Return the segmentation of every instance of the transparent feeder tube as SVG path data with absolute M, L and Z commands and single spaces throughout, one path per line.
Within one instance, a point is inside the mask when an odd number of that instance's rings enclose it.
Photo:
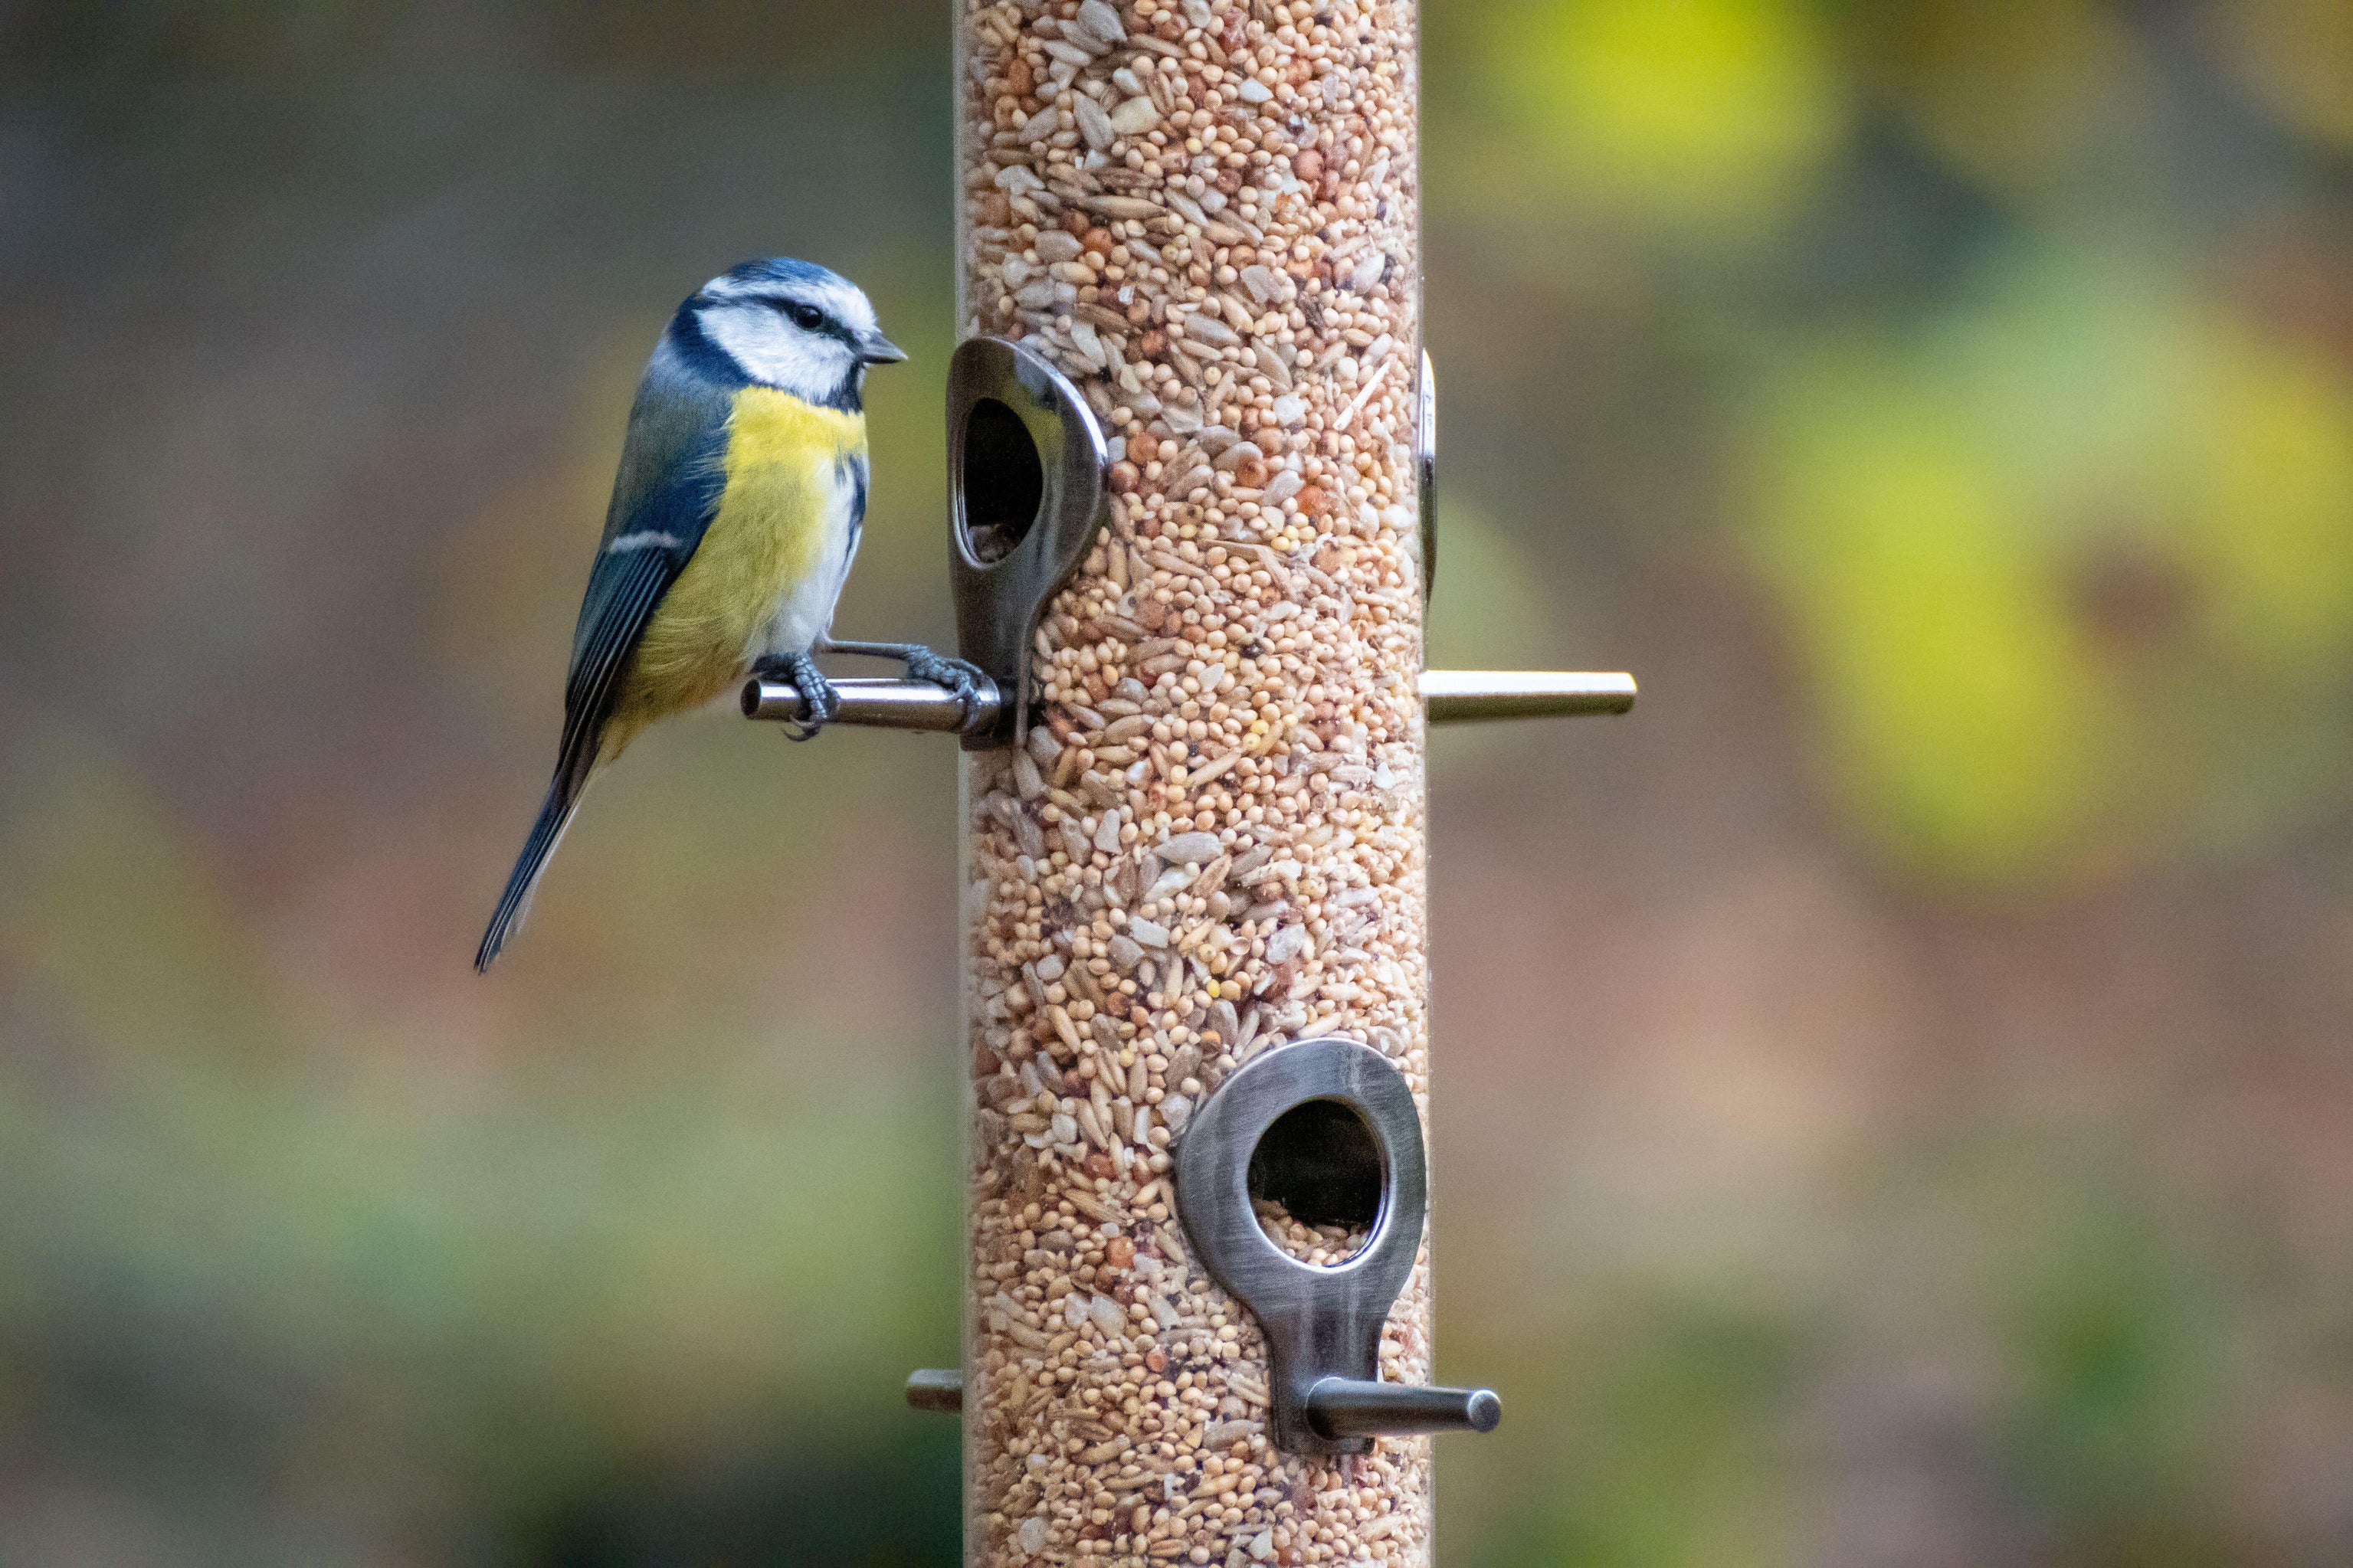
M 1115 449 L 1112 522 L 1048 614 L 1032 650 L 1036 726 L 1019 749 L 967 753 L 962 788 L 969 1187 L 963 1405 L 968 1563 L 1430 1563 L 1432 1440 L 1383 1436 L 1368 1455 L 1306 1459 L 1271 1445 L 1265 1345 L 1252 1319 L 1191 1257 L 1168 1184 L 1170 1142 L 1219 1082 L 1257 1054 L 1334 1033 L 1371 1044 L 1402 1072 L 1426 1118 L 1428 1045 L 1421 599 L 1413 441 L 1420 341 L 1415 8 L 1411 5 L 1261 0 L 960 0 L 957 23 L 959 334 L 1017 338 L 1079 384 Z M 1430 1291 L 1426 1245 L 1381 1342 L 1385 1381 L 1430 1383 Z M 1269 1234 L 1311 1262 L 1346 1254 L 1345 1228 L 1268 1211 Z

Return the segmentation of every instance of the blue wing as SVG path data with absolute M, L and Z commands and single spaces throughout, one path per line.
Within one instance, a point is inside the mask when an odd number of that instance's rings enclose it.
M 634 404 L 607 522 L 581 608 L 566 688 L 565 724 L 559 757 L 545 799 L 477 953 L 477 969 L 487 969 L 520 923 L 540 876 L 577 805 L 597 759 L 623 674 L 662 596 L 684 569 L 714 516 L 724 484 L 724 452 L 733 390 L 697 374 L 665 338 L 649 364 Z
M 629 658 L 665 593 L 689 562 L 716 511 L 724 482 L 724 453 L 733 395 L 680 364 L 666 342 L 649 365 L 632 413 L 607 522 L 584 598 L 567 680 L 562 766 L 591 766 Z

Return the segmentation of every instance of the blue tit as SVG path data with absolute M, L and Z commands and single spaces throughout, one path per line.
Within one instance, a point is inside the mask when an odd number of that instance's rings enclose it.
M 788 732 L 805 740 L 833 716 L 837 699 L 810 656 L 828 649 L 902 658 L 913 677 L 939 681 L 972 701 L 971 668 L 908 644 L 829 644 L 827 633 L 860 538 L 870 473 L 860 394 L 867 367 L 906 358 L 879 331 L 874 311 L 860 289 L 823 267 L 784 258 L 747 262 L 713 279 L 679 306 L 653 353 L 636 392 L 613 494 L 574 637 L 558 760 L 543 803 L 481 942 L 475 967 L 486 971 L 520 926 L 535 887 L 593 775 L 655 720 L 711 703 L 757 673 L 790 680 L 804 695 L 804 720 Z

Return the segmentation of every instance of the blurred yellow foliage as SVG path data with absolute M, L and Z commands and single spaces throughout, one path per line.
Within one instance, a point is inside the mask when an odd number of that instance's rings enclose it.
M 2316 802 L 2264 775 L 2278 754 L 2308 754 L 2327 716 L 2294 697 L 2340 679 L 2353 650 L 2353 388 L 2328 364 L 2218 310 L 2192 289 L 2137 281 L 2128 268 L 2081 258 L 2010 268 L 1921 341 L 1867 341 L 1795 354 L 1778 373 L 1757 443 L 1752 545 L 1787 610 L 1825 725 L 1839 788 L 1899 863 L 1964 882 L 2039 881 L 2118 855 L 2168 847 L 2205 822 L 2244 818 L 2249 791 L 2266 795 L 2265 813 L 2307 809 Z M 2244 742 L 2275 716 L 2261 749 Z
M 2198 395 L 2182 412 L 2180 437 L 2149 454 L 2159 484 L 2179 484 L 2176 540 L 2187 574 L 2198 583 L 2203 629 L 2221 655 L 2255 679 L 2301 685 L 2314 677 L 2334 682 L 2353 657 L 2353 390 L 2340 369 L 2277 339 L 2232 323 L 2215 323 L 2198 334 L 2194 351 L 2199 363 L 2185 383 Z
M 1524 134 L 1516 161 L 1522 171 L 1629 212 L 1697 228 L 1739 228 L 1771 215 L 1838 144 L 1843 114 L 1839 81 L 1808 7 L 1785 0 L 1662 0 L 1660 4 L 1627 5 L 1609 0 L 1514 0 L 1493 6 L 1485 19 L 1490 91 Z
M 1973 442 L 1957 409 L 1935 389 L 1890 384 L 1889 366 L 1865 359 L 1831 358 L 1794 375 L 1784 419 L 1774 426 L 1765 466 L 1758 549 L 1790 612 L 1830 731 L 1827 757 L 1873 837 L 1918 868 L 1977 880 L 2038 869 L 2082 831 L 2112 747 L 2060 585 L 2041 565 L 2031 507 Z

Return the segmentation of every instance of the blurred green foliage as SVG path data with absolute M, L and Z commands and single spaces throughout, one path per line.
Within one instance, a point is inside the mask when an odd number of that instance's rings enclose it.
M 1455 0 L 1426 15 L 1428 318 L 1448 402 L 1435 663 L 1636 668 L 1644 708 L 1628 722 L 1447 733 L 1434 741 L 1440 1373 L 1504 1391 L 1504 1428 L 1445 1450 L 1445 1560 L 1494 1565 L 2238 1565 L 2341 1562 L 2353 1548 L 2348 1013 L 2353 988 L 2353 23 L 2335 2 Z M 632 381 L 663 314 L 702 277 L 750 254 L 807 254 L 864 281 L 913 363 L 874 381 L 875 505 L 844 631 L 942 637 L 940 383 L 950 340 L 946 34 L 936 6 L 215 5 L 128 1 L 0 16 L 0 1559 L 29 1563 L 940 1563 L 955 1552 L 955 1433 L 898 1408 L 898 1380 L 955 1347 L 954 772 L 946 749 L 860 734 L 794 748 L 718 717 L 649 738 L 592 800 L 512 960 L 484 983 L 464 963 L 549 761 L 567 634 Z

